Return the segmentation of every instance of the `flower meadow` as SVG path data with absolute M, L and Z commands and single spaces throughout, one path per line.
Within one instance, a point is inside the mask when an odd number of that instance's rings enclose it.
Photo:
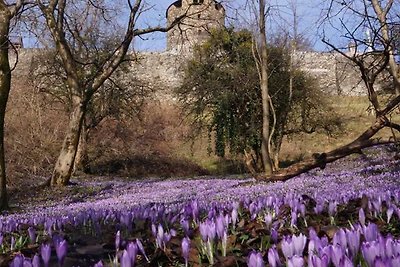
M 315 170 L 284 182 L 256 182 L 250 178 L 203 178 L 162 180 L 152 179 L 144 181 L 94 181 L 84 183 L 87 188 L 102 188 L 96 194 L 88 195 L 84 201 L 71 198 L 44 205 L 29 206 L 29 199 L 20 212 L 0 216 L 1 266 L 123 266 L 240 266 L 259 267 L 263 266 L 316 267 L 379 266 L 400 267 L 400 162 L 394 158 L 393 147 L 387 146 L 367 150 L 363 155 L 352 156 L 329 165 L 323 170 Z

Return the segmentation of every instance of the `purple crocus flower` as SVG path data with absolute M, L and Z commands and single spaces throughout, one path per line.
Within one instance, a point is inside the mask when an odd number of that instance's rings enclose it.
M 389 223 L 394 212 L 394 209 L 391 205 L 387 210 L 386 212 L 387 216 L 387 222 L 389 225 Z
M 298 216 L 296 212 L 294 211 L 292 211 L 291 214 L 291 225 L 292 227 L 297 225 L 297 220 Z
M 95 267 L 103 267 L 104 266 L 102 262 L 103 261 L 101 261 L 97 262 L 94 266 Z
M 295 255 L 289 259 L 288 260 L 288 267 L 303 267 L 304 265 L 304 261 L 303 257 L 302 257 Z
M 302 256 L 307 240 L 306 236 L 305 236 L 302 234 L 298 235 L 300 236 L 295 236 L 295 234 L 292 238 L 292 242 L 294 253 L 295 255 Z
M 336 245 L 331 246 L 331 259 L 334 264 L 335 267 L 341 267 L 340 262 L 341 262 L 343 257 L 344 257 L 344 252 L 343 247 L 338 244 L 334 244 Z
M 182 255 L 185 261 L 185 265 L 186 267 L 188 266 L 188 262 L 190 249 L 190 239 L 188 237 L 184 237 L 186 238 L 183 238 L 181 246 L 182 248 Z
M 290 237 L 286 237 L 282 240 L 281 247 L 282 251 L 286 259 L 287 259 L 291 258 L 294 254 L 294 247 L 292 243 L 292 241 Z
M 258 252 L 251 252 L 250 256 L 248 258 L 247 263 L 248 267 L 264 267 L 265 265 L 264 261 L 263 260 L 262 254 Z
M 132 264 L 131 259 L 127 251 L 125 250 L 124 249 L 121 259 L 121 267 L 132 267 Z
M 40 262 L 40 258 L 37 254 L 33 257 L 32 262 L 32 266 L 35 267 L 40 267 L 41 263 Z
M 347 230 L 346 233 L 348 247 L 350 254 L 351 257 L 354 258 L 357 256 L 360 246 L 360 232 L 356 230 L 355 231 Z
M 12 262 L 11 263 L 10 267 L 23 267 L 24 263 L 24 258 L 21 254 L 17 254 L 14 258 Z
M 328 212 L 330 216 L 334 216 L 336 212 L 337 208 L 337 202 L 335 201 L 330 201 L 328 207 Z
M 216 233 L 219 239 L 222 239 L 224 235 L 225 231 L 225 219 L 223 215 L 219 215 L 216 219 Z
M 271 225 L 273 218 L 273 217 L 271 213 L 267 213 L 264 217 L 264 219 L 267 229 L 269 229 Z
M 268 250 L 268 262 L 271 267 L 277 267 L 282 265 L 280 261 L 279 255 L 277 251 L 275 245 Z
M 189 221 L 186 219 L 182 219 L 180 222 L 181 225 L 186 235 L 190 234 L 189 233 L 190 228 Z
M 379 257 L 377 257 L 374 261 L 373 266 L 376 267 L 390 267 L 391 265 L 391 260 Z
M 338 266 L 343 267 L 354 267 L 354 265 L 352 261 L 346 256 L 344 256 L 340 262 L 340 265 Z
M 309 267 L 328 267 L 329 261 L 328 257 L 325 255 L 324 254 L 321 258 L 316 255 L 309 255 L 308 264 Z
M 126 249 L 130 257 L 132 262 L 133 262 L 133 267 L 136 261 L 136 257 L 138 253 L 138 248 L 136 243 L 132 242 L 130 242 L 127 246 L 127 248 Z
M 29 227 L 28 230 L 28 234 L 32 245 L 33 244 L 36 242 L 36 232 L 34 228 L 33 227 Z
M 271 240 L 275 243 L 279 242 L 278 241 L 278 232 L 275 228 L 271 228 L 270 232 Z
M 237 208 L 233 208 L 231 213 L 231 217 L 233 226 L 235 226 L 238 219 L 238 213 Z
M 45 267 L 49 266 L 49 264 L 51 253 L 51 249 L 50 245 L 46 243 L 47 244 L 42 244 L 41 247 L 41 256 L 43 260 L 44 264 Z
M 115 245 L 116 251 L 118 251 L 120 246 L 121 240 L 121 236 L 120 231 L 117 231 L 115 238 Z
M 145 258 L 147 262 L 150 262 L 148 257 L 147 256 L 144 248 L 142 242 L 138 239 L 136 239 L 136 243 L 139 250 Z
M 61 265 L 59 266 L 63 266 L 64 260 L 67 254 L 67 251 L 68 245 L 66 240 L 62 240 L 62 241 L 56 243 L 55 248 L 59 264 Z
M 333 240 L 333 245 L 338 244 L 343 247 L 347 247 L 347 243 L 346 234 L 344 230 L 343 229 L 339 229 L 334 235 Z
M 393 257 L 391 258 L 391 262 L 392 266 L 400 266 L 400 254 L 399 256 Z
M 366 242 L 362 244 L 361 248 L 362 254 L 368 265 L 369 266 L 375 266 L 373 265 L 377 256 L 379 256 L 379 249 L 378 245 L 376 241 L 371 241 L 373 242 Z
M 363 208 L 360 208 L 359 213 L 359 221 L 361 225 L 365 225 L 365 213 Z
M 378 228 L 376 224 L 371 223 L 367 226 L 364 226 L 363 228 L 365 240 L 368 242 L 374 241 L 378 239 L 379 233 L 379 232 Z
M 11 250 L 14 250 L 15 244 L 16 240 L 15 242 L 15 237 L 13 236 L 11 236 L 10 247 Z

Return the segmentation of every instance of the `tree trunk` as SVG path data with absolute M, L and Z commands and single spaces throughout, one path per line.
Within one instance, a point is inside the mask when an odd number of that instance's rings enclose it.
M 86 109 L 86 102 L 82 100 L 82 98 L 75 96 L 73 107 L 65 139 L 64 139 L 62 148 L 54 169 L 53 174 L 50 181 L 50 186 L 64 186 L 68 184 L 70 180 L 73 171 L 74 163 L 78 148 L 80 136 L 82 129 L 83 120 L 85 115 Z
M 82 124 L 82 128 L 79 141 L 77 152 L 75 159 L 73 171 L 73 173 L 81 172 L 85 173 L 89 173 L 90 171 L 89 160 L 87 148 L 88 138 L 89 132 L 86 125 L 85 119 L 84 119 Z
M 9 49 L 9 44 L 8 37 L 9 33 L 10 13 L 7 7 L 6 8 L 3 3 L 0 7 L 0 210 L 8 209 L 8 201 L 7 190 L 6 186 L 7 182 L 5 167 L 4 135 L 4 122 L 6 107 L 8 99 L 11 83 L 11 71 L 9 63 L 9 59 L 8 55 Z
M 266 31 L 266 25 L 265 18 L 266 14 L 265 9 L 265 0 L 259 0 L 259 5 L 260 17 L 259 26 L 260 42 L 259 46 L 260 60 L 260 86 L 262 94 L 263 123 L 262 134 L 262 145 L 261 149 L 264 168 L 264 172 L 267 176 L 272 174 L 273 167 L 269 152 L 270 129 L 270 111 L 268 85 L 268 70 L 267 65 L 268 61 Z
M 356 139 L 350 143 L 341 147 L 326 153 L 314 154 L 313 157 L 291 166 L 287 168 L 283 169 L 276 173 L 268 177 L 262 177 L 270 181 L 284 181 L 303 173 L 318 167 L 322 169 L 325 168 L 326 164 L 330 163 L 354 153 L 360 153 L 361 149 L 384 143 L 388 143 L 390 142 L 383 142 L 379 139 L 371 139 L 374 135 L 387 125 L 388 121 L 385 116 L 379 116 L 373 125 L 369 128 L 361 135 Z

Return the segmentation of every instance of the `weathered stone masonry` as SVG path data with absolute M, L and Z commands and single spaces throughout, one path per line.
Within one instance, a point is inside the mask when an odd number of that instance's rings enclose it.
M 184 19 L 182 25 L 170 31 L 167 36 L 167 49 L 163 52 L 147 52 L 137 53 L 131 57 L 137 57 L 137 61 L 131 64 L 131 71 L 132 77 L 135 77 L 154 89 L 160 92 L 158 95 L 165 96 L 171 96 L 172 89 L 180 85 L 183 75 L 183 66 L 190 54 L 194 45 L 204 42 L 208 38 L 210 30 L 213 28 L 224 27 L 225 11 L 221 4 L 213 0 L 178 0 L 169 6 L 166 13 L 168 23 L 172 23 L 175 18 L 183 14 L 189 16 Z M 299 67 L 318 79 L 321 88 L 326 92 L 333 94 L 339 94 L 352 95 L 365 94 L 366 91 L 359 72 L 355 66 L 341 55 L 336 53 L 318 52 L 297 52 L 294 56 Z M 16 77 L 23 77 L 29 75 L 30 63 L 33 57 L 41 49 L 21 49 L 19 52 L 19 61 L 16 70 L 12 73 Z M 11 56 L 10 61 L 15 62 L 15 56 Z

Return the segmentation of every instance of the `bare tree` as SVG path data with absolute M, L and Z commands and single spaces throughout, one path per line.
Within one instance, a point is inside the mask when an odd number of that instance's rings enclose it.
M 88 104 L 92 97 L 114 72 L 125 59 L 131 43 L 134 37 L 157 31 L 165 32 L 177 25 L 184 16 L 184 15 L 177 18 L 167 27 L 156 26 L 139 29 L 137 23 L 138 18 L 146 9 L 144 1 L 140 0 L 131 1 L 127 0 L 127 5 L 129 9 L 129 18 L 123 38 L 114 45 L 111 53 L 99 56 L 93 58 L 89 56 L 87 61 L 83 61 L 76 49 L 76 45 L 81 44 L 84 48 L 86 43 L 84 38 L 81 34 L 81 30 L 87 22 L 75 21 L 70 13 L 74 11 L 74 5 L 80 4 L 91 5 L 95 8 L 101 10 L 100 15 L 103 15 L 106 9 L 107 1 L 79 1 L 55 0 L 45 1 L 37 0 L 36 2 L 44 16 L 48 28 L 54 41 L 55 47 L 63 63 L 63 67 L 66 74 L 66 81 L 68 88 L 72 93 L 72 107 L 68 129 L 52 176 L 48 183 L 53 186 L 62 186 L 68 184 L 72 173 L 82 129 L 83 121 L 88 108 Z M 105 26 L 113 23 L 105 18 Z
M 0 1 L 0 210 L 8 209 L 8 200 L 6 184 L 7 182 L 5 168 L 4 134 L 4 124 L 5 114 L 11 83 L 11 69 L 9 61 L 9 51 L 12 46 L 9 38 L 10 30 L 10 26 L 12 19 L 16 17 L 24 4 L 24 0 L 19 0 L 12 3 L 9 3 L 12 1 Z
M 397 140 L 396 135 L 385 138 L 374 138 L 376 134 L 385 128 L 391 128 L 393 134 L 400 131 L 400 125 L 394 122 L 391 115 L 399 107 L 400 99 L 397 89 L 399 77 L 398 66 L 394 59 L 393 39 L 388 32 L 388 25 L 398 23 L 392 20 L 395 16 L 389 16 L 391 10 L 393 12 L 393 0 L 383 1 L 378 1 L 356 0 L 347 2 L 332 0 L 329 6 L 326 20 L 329 25 L 335 25 L 335 29 L 340 29 L 340 34 L 352 47 L 351 51 L 345 51 L 344 47 L 330 41 L 326 35 L 323 41 L 336 52 L 355 64 L 358 68 L 368 94 L 369 100 L 375 112 L 376 116 L 375 122 L 359 136 L 354 140 L 348 144 L 328 152 L 324 153 L 315 154 L 310 158 L 280 171 L 269 177 L 272 180 L 286 180 L 299 174 L 317 167 L 324 168 L 326 164 L 354 153 L 360 153 L 361 149 L 376 145 L 390 143 Z M 393 90 L 396 94 L 387 101 L 384 99 L 380 99 L 376 86 L 379 78 L 387 69 L 394 81 Z M 331 21 L 336 19 L 336 23 Z M 367 39 L 365 37 L 367 30 Z M 339 17 L 343 13 L 343 17 Z M 339 11 L 335 10 L 336 7 Z
M 262 119 L 263 123 L 262 130 L 262 142 L 261 146 L 262 160 L 265 175 L 268 176 L 272 174 L 273 170 L 273 163 L 271 157 L 271 147 L 270 142 L 271 138 L 270 125 L 270 112 L 272 107 L 268 87 L 268 52 L 267 45 L 266 22 L 266 18 L 268 11 L 265 0 L 257 0 L 254 7 L 258 6 L 258 15 L 254 16 L 257 18 L 257 37 L 255 43 L 255 51 L 254 55 L 259 73 L 262 104 Z

